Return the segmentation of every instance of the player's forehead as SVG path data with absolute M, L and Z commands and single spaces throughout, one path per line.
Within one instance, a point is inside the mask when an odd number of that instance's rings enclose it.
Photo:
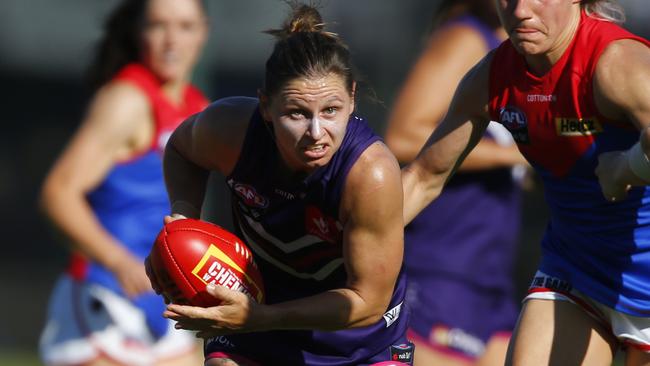
M 307 101 L 305 102 L 328 101 L 343 101 L 348 99 L 349 94 L 345 80 L 341 75 L 334 73 L 328 73 L 295 77 L 286 81 L 277 93 L 276 97 L 284 102 Z
M 192 21 L 204 20 L 204 12 L 199 0 L 150 0 L 147 2 L 146 15 L 147 21 L 173 20 Z

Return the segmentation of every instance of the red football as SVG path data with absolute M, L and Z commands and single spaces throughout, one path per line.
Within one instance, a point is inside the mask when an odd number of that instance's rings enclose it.
M 157 237 L 149 256 L 151 268 L 164 295 L 174 303 L 185 304 L 206 307 L 219 305 L 219 301 L 205 291 L 206 285 L 213 283 L 244 293 L 259 303 L 264 302 L 264 293 L 262 279 L 251 252 L 245 244 L 238 237 L 217 225 L 194 219 L 179 219 L 165 225 Z

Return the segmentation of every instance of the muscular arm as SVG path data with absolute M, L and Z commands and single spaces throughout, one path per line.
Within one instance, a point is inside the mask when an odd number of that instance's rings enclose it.
M 641 147 L 646 156 L 650 156 L 650 89 L 650 48 L 635 40 L 621 40 L 613 43 L 604 51 L 597 65 L 594 77 L 594 97 L 599 111 L 610 119 L 631 122 L 640 132 L 640 140 Z M 611 200 L 624 198 L 629 187 L 650 184 L 650 180 L 643 179 L 631 171 L 627 159 L 627 152 L 611 152 L 601 154 L 596 172 L 599 178 L 604 195 Z
M 415 160 L 402 170 L 402 179 L 404 190 L 404 224 L 408 223 L 425 207 L 438 196 L 444 184 L 463 161 L 467 155 L 479 141 L 489 122 L 489 116 L 487 112 L 489 67 L 492 54 L 488 54 L 485 58 L 470 70 L 461 81 L 452 100 L 448 111 L 440 124 L 428 139 Z
M 487 53 L 488 49 L 482 36 L 474 29 L 466 26 L 459 25 L 441 29 L 433 35 L 426 49 L 416 63 L 403 88 L 396 102 L 390 117 L 386 134 L 386 142 L 401 163 L 411 162 L 443 117 L 449 106 L 453 93 L 464 74 Z M 483 170 L 526 163 L 515 146 L 501 146 L 488 138 L 480 141 L 464 161 L 458 170 Z
M 92 102 L 87 116 L 45 179 L 41 193 L 41 204 L 48 218 L 69 238 L 73 248 L 117 274 L 127 294 L 134 295 L 150 288 L 139 260 L 135 258 L 113 237 L 101 225 L 87 201 L 86 194 L 99 185 L 109 171 L 116 162 L 128 158 L 142 149 L 149 143 L 153 130 L 148 102 L 145 96 L 131 85 L 123 83 L 112 83 L 101 89 Z M 132 281 L 120 277 L 121 269 L 139 267 L 141 276 L 135 275 L 133 271 L 125 270 Z
M 402 197 L 399 168 L 393 156 L 383 144 L 377 143 L 369 148 L 351 170 L 345 188 L 341 205 L 342 219 L 344 223 L 343 254 L 348 278 L 346 287 L 325 292 L 315 296 L 271 306 L 267 317 L 270 329 L 310 329 L 333 330 L 371 325 L 379 320 L 387 310 L 401 265 L 403 253 Z

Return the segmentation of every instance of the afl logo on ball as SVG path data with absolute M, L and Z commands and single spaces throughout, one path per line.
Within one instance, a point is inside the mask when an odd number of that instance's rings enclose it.
M 514 139 L 517 143 L 528 144 L 530 141 L 528 133 L 528 125 L 526 115 L 516 107 L 511 106 L 507 106 L 502 108 L 499 115 L 499 121 L 504 127 L 510 131 Z

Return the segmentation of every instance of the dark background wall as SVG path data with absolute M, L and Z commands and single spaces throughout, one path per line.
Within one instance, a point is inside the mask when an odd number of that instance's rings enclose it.
M 64 268 L 67 252 L 37 210 L 37 193 L 42 179 L 81 119 L 89 97 L 82 83 L 82 74 L 101 31 L 101 24 L 108 11 L 116 4 L 117 0 L 3 0 L 0 5 L 0 97 L 2 134 L 0 148 L 0 186 L 2 249 L 0 260 L 0 288 L 4 295 L 0 301 L 0 349 L 13 348 L 34 349 L 43 320 L 49 291 L 59 272 Z M 330 30 L 340 33 L 350 46 L 356 65 L 365 81 L 364 85 L 384 103 L 361 99 L 357 111 L 368 118 L 377 133 L 383 133 L 387 112 L 409 67 L 418 55 L 429 20 L 438 1 L 412 0 L 388 1 L 358 0 L 330 0 L 321 2 L 325 19 L 331 22 Z M 272 39 L 259 31 L 280 25 L 286 13 L 286 6 L 279 0 L 250 0 L 226 1 L 210 0 L 209 7 L 212 25 L 210 41 L 193 79 L 213 99 L 229 95 L 254 95 L 261 82 L 264 62 L 271 49 Z M 539 238 L 545 224 L 546 208 L 537 189 L 526 194 L 523 231 L 516 277 L 518 291 L 523 291 L 537 260 Z M 650 18 L 646 0 L 629 0 L 621 2 L 630 10 L 630 27 L 647 37 L 649 32 L 642 22 Z

